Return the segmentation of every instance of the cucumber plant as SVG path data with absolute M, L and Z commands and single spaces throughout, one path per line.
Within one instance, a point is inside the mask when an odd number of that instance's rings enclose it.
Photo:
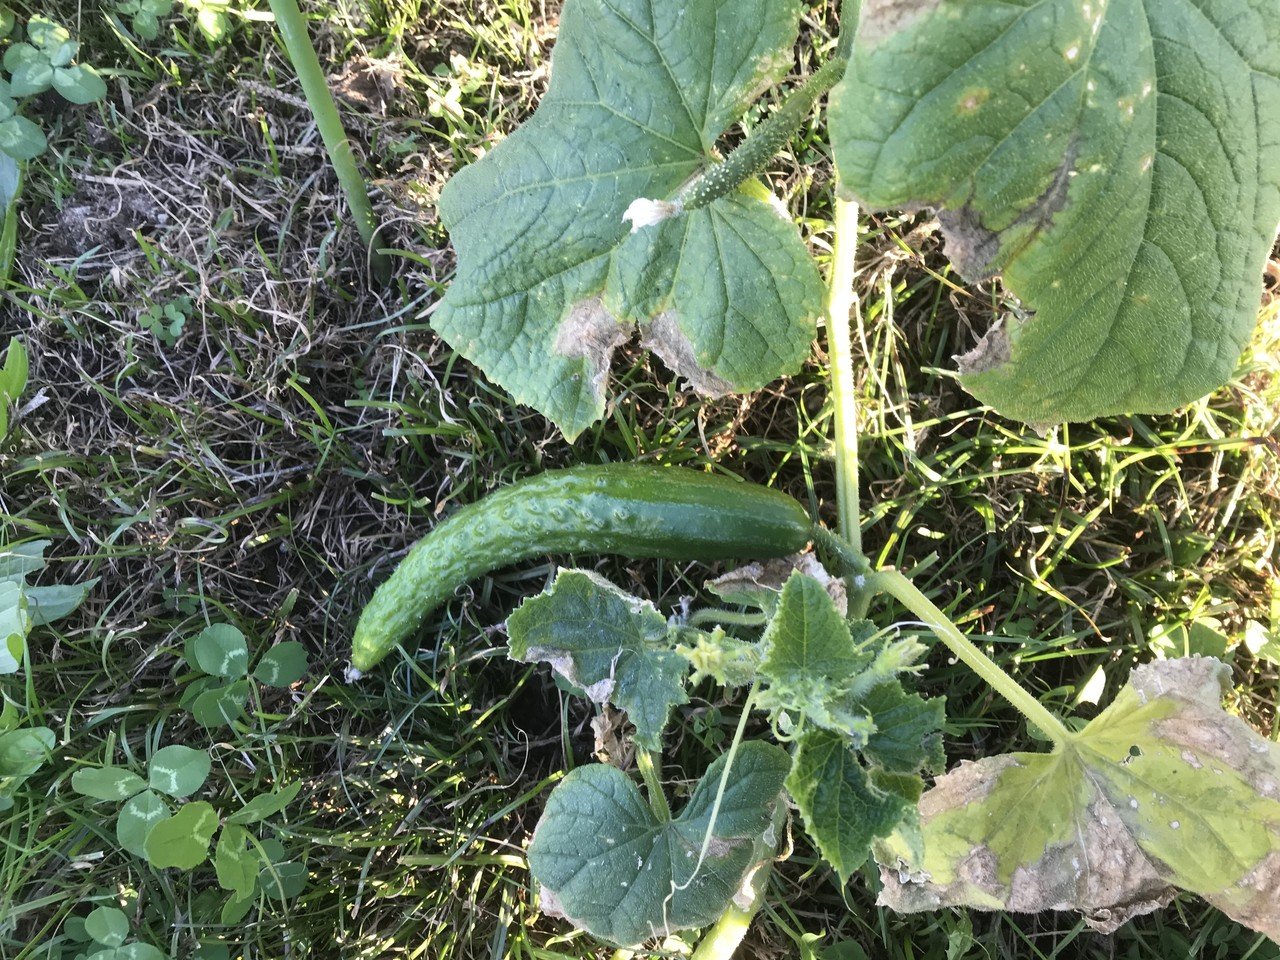
M 604 414 L 612 352 L 634 337 L 702 394 L 752 390 L 799 367 L 824 313 L 834 397 L 838 532 L 807 528 L 847 593 L 844 613 L 814 569 L 754 565 L 715 586 L 737 610 L 702 611 L 677 622 L 588 572 L 568 571 L 507 621 L 512 657 L 549 663 L 569 690 L 628 712 L 644 794 L 624 771 L 600 764 L 576 768 L 552 792 L 527 854 L 544 909 L 623 949 L 684 928 L 711 926 L 695 958 L 729 957 L 758 905 L 791 806 L 842 882 L 872 855 L 883 879 L 881 902 L 895 909 L 1076 909 L 1103 931 L 1166 904 L 1177 889 L 1199 894 L 1241 923 L 1280 941 L 1280 748 L 1222 710 L 1226 670 L 1216 659 L 1189 657 L 1140 666 L 1107 710 L 1076 731 L 1005 674 L 899 570 L 872 567 L 862 551 L 850 324 L 859 206 L 935 208 L 954 266 L 970 280 L 999 275 L 1009 311 L 959 362 L 959 383 L 1000 414 L 1040 427 L 1116 414 L 1168 412 L 1227 382 L 1255 323 L 1261 274 L 1280 219 L 1280 19 L 1266 0 L 843 0 L 840 35 L 828 60 L 723 160 L 715 144 L 794 60 L 801 0 L 566 0 L 548 91 L 531 119 L 447 185 L 439 209 L 459 256 L 455 279 L 430 319 L 435 331 L 520 401 L 538 408 L 571 439 Z M 568 497 L 552 536 L 519 512 L 538 480 L 467 509 L 467 523 L 500 527 L 503 535 L 466 534 L 446 523 L 414 550 L 361 621 L 355 657 L 362 670 L 413 631 L 459 581 L 539 552 L 611 552 L 593 510 Z M 941 767 L 941 705 L 909 690 L 928 636 L 934 638 L 1023 714 L 1052 748 L 962 764 L 925 791 L 922 774 Z M 826 286 L 799 232 L 757 175 L 830 88 L 828 128 L 836 167 L 834 241 Z M 691 676 L 746 690 L 735 738 L 674 816 L 662 783 L 662 731 L 685 693 Z M 901 603 L 925 629 L 920 639 L 877 629 L 867 615 L 881 597 Z M 657 524 L 666 556 L 695 550 L 700 532 Z M 743 740 L 753 710 L 767 717 L 775 742 Z M 776 543 L 756 546 L 760 558 L 795 552 Z M 730 493 L 701 526 L 733 513 Z M 482 540 L 484 563 L 457 559 Z

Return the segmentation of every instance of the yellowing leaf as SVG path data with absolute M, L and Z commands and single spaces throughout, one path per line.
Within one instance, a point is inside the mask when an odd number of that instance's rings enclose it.
M 1047 754 L 1011 754 L 964 764 L 942 778 L 920 801 L 923 856 L 899 836 L 876 849 L 885 883 L 880 902 L 902 912 L 952 905 L 1020 911 L 1077 909 L 1099 930 L 1112 931 L 1131 917 L 1163 907 L 1178 888 L 1200 895 L 1239 922 L 1280 941 L 1280 749 L 1220 708 L 1230 671 L 1218 660 L 1196 657 L 1156 662 L 1136 669 L 1114 703 L 1065 746 Z

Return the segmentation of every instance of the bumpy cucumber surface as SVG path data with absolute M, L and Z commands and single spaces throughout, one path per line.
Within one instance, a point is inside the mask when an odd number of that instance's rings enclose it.
M 361 615 L 353 639 L 351 676 L 356 677 L 380 661 L 461 585 L 488 572 L 538 556 L 561 553 L 614 554 L 631 557 L 705 561 L 780 557 L 802 550 L 810 538 L 811 520 L 803 507 L 785 494 L 753 484 L 687 469 L 634 465 L 605 465 L 546 472 L 503 489 L 452 514 L 412 548 L 388 580 L 379 587 Z

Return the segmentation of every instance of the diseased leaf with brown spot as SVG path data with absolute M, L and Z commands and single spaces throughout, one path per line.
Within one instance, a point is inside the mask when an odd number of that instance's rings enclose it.
M 1035 424 L 1088 420 L 1117 413 L 1164 413 L 1198 398 L 1228 381 L 1257 321 L 1262 271 L 1280 220 L 1280 18 L 1273 0 L 864 0 L 851 67 L 831 97 L 830 133 L 840 178 L 871 208 L 937 207 L 950 258 L 967 279 L 1002 274 L 1005 289 L 1021 301 L 959 365 L 965 389 L 1007 416 Z
M 1219 660 L 1195 657 L 1164 661 L 1137 668 L 1113 704 L 1066 746 L 1047 754 L 1011 754 L 965 764 L 943 777 L 920 801 L 923 855 L 896 836 L 876 849 L 885 885 L 880 903 L 905 912 L 957 905 L 1018 911 L 1081 910 L 1094 928 L 1111 932 L 1132 916 L 1161 908 L 1178 888 L 1200 895 L 1241 923 L 1280 941 L 1280 746 L 1266 740 L 1220 707 L 1231 673 Z
M 753 183 L 704 207 L 633 233 L 622 217 L 640 198 L 675 198 L 682 187 L 714 162 L 716 142 L 759 93 L 781 79 L 791 63 L 802 5 L 796 0 L 569 0 L 564 5 L 549 90 L 533 116 L 483 158 L 459 172 L 440 195 L 439 211 L 458 253 L 458 275 L 430 321 L 437 332 L 518 400 L 542 411 L 571 439 L 603 415 L 611 355 L 634 334 L 694 389 L 709 394 L 755 389 L 798 369 L 808 351 L 822 305 L 822 280 L 797 229 L 768 193 Z

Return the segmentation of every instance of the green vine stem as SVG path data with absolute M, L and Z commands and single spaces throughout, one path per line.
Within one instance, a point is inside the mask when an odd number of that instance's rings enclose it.
M 654 759 L 654 755 L 641 749 L 636 755 L 637 766 L 644 781 L 651 810 L 660 822 L 667 823 L 672 819 L 671 813 Z
M 858 306 L 854 290 L 859 205 L 837 195 L 828 294 L 826 325 L 831 371 L 831 388 L 834 410 L 838 527 L 840 534 L 858 554 L 862 554 L 860 522 L 857 418 L 850 320 Z
M 1076 737 L 1051 713 L 962 634 L 956 625 L 905 576 L 897 570 L 886 568 L 872 575 L 870 587 L 889 593 L 935 631 L 936 635 L 956 656 L 1021 713 L 1059 748 L 1066 746 Z
M 288 54 L 293 65 L 365 247 L 376 279 L 384 283 L 390 278 L 390 260 L 375 248 L 376 234 L 379 224 L 371 206 L 365 182 L 356 165 L 353 152 L 319 61 L 308 35 L 305 21 L 295 0 L 269 0 L 269 6 L 274 16 Z

